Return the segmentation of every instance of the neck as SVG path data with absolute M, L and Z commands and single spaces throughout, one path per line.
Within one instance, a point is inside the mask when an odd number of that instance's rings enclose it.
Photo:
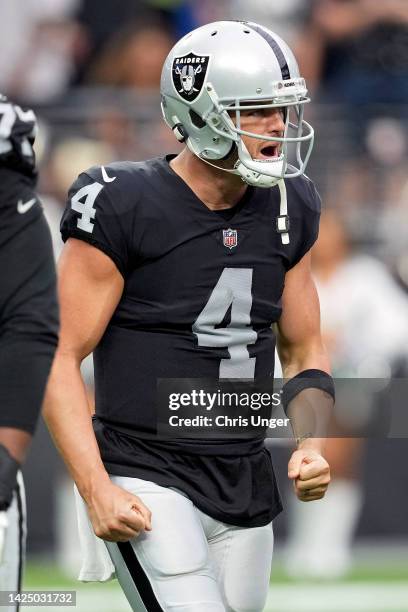
M 186 147 L 179 155 L 170 162 L 172 168 L 185 182 L 203 203 L 211 210 L 220 210 L 230 208 L 237 204 L 244 194 L 248 186 L 243 182 L 239 176 L 224 171 L 214 167 L 201 160 L 196 156 Z

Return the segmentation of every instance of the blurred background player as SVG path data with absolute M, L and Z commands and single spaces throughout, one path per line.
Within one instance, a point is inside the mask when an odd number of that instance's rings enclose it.
M 57 343 L 58 317 L 54 263 L 50 235 L 40 202 L 35 191 L 36 173 L 33 148 L 36 126 L 34 113 L 30 110 L 24 111 L 1 95 L 0 102 L 0 407 L 0 590 L 20 591 L 21 586 L 26 534 L 24 489 L 20 469 L 24 461 L 39 414 L 47 380 Z
M 313 272 L 321 303 L 322 332 L 336 378 L 372 378 L 387 381 L 408 357 L 408 297 L 383 264 L 375 258 L 355 251 L 352 233 L 339 213 L 332 210 L 322 213 L 319 238 L 312 251 Z M 374 399 L 364 407 L 356 402 L 336 405 L 337 421 L 352 437 L 329 438 L 326 443 L 326 455 L 331 467 L 332 481 L 329 495 L 314 505 L 310 513 L 308 506 L 290 503 L 289 539 L 285 563 L 287 573 L 293 577 L 308 577 L 324 579 L 339 578 L 351 569 L 352 561 L 352 544 L 363 502 L 363 491 L 361 483 L 361 464 L 365 440 L 356 436 L 359 430 L 366 430 L 379 407 Z

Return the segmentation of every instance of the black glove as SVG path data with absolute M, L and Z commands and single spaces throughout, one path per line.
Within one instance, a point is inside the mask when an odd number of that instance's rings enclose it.
M 35 153 L 34 155 L 33 145 L 37 131 L 37 124 L 35 115 L 32 110 L 28 110 L 24 111 L 21 107 L 12 103 L 4 96 L 0 94 L 0 168 L 3 167 L 9 168 L 32 178 L 36 178 Z
M 19 463 L 12 457 L 7 449 L 0 443 L 0 511 L 7 510 L 12 500 L 12 496 L 17 482 L 17 473 L 20 468 Z

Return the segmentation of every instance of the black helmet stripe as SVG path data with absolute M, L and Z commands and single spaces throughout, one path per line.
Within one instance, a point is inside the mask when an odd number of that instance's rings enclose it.
M 283 52 L 276 40 L 272 37 L 268 31 L 257 24 L 249 22 L 244 22 L 246 26 L 255 31 L 268 43 L 274 52 L 280 66 L 283 81 L 284 80 L 289 80 L 291 77 L 289 67 Z

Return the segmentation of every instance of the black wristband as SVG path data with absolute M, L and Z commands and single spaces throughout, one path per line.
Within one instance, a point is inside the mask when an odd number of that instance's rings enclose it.
M 0 444 L 0 511 L 7 510 L 11 502 L 14 489 L 15 489 L 17 481 L 17 473 L 20 468 L 19 464 L 10 454 L 6 447 Z
M 291 401 L 302 391 L 309 388 L 319 389 L 327 393 L 335 400 L 335 390 L 334 381 L 331 375 L 319 369 L 309 369 L 301 372 L 292 378 L 283 386 L 281 400 L 285 413 Z

